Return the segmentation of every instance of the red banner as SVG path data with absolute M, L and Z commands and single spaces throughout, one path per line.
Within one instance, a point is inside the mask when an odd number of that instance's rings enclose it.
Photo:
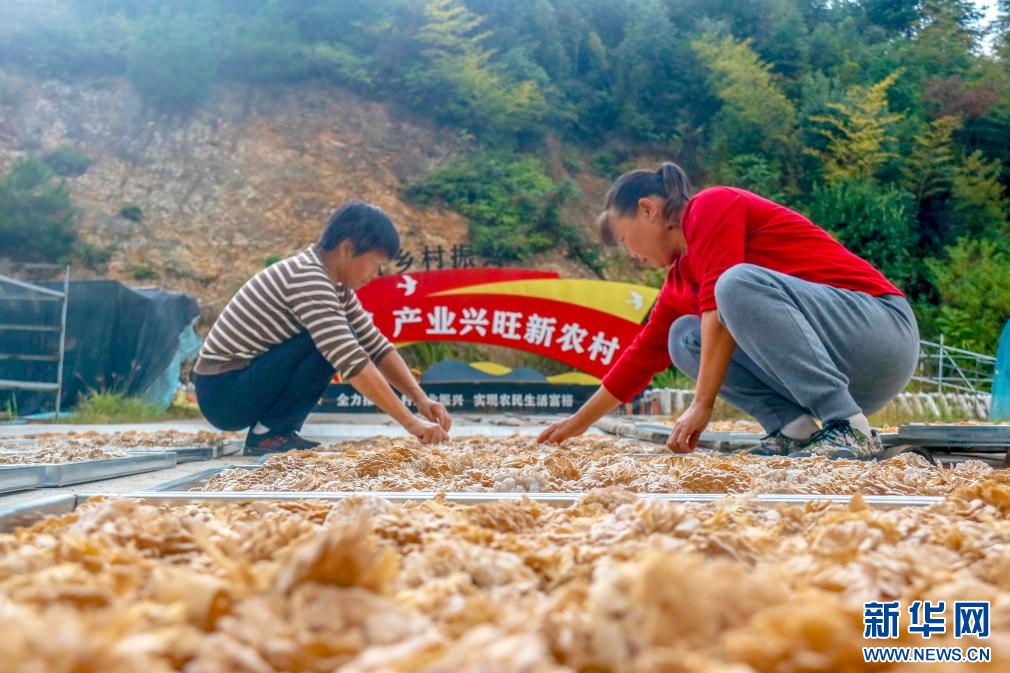
M 472 342 L 515 348 L 547 356 L 594 376 L 602 377 L 641 328 L 641 324 L 627 317 L 644 317 L 655 298 L 655 289 L 601 281 L 567 281 L 550 272 L 506 269 L 462 269 L 423 272 L 381 277 L 359 290 L 358 296 L 382 333 L 395 343 L 426 341 Z M 586 292 L 587 284 L 600 284 L 600 292 Z M 542 281 L 556 278 L 556 283 L 544 282 L 525 284 L 516 281 Z M 501 284 L 501 294 L 495 292 L 494 284 Z

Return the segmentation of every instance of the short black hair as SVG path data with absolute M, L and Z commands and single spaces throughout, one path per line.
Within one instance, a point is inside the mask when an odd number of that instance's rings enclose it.
M 395 226 L 390 217 L 381 208 L 361 200 L 355 199 L 346 202 L 339 207 L 331 217 L 322 234 L 319 244 L 324 251 L 334 250 L 343 240 L 351 240 L 355 256 L 375 250 L 382 251 L 389 260 L 397 256 L 400 246 L 400 238 Z

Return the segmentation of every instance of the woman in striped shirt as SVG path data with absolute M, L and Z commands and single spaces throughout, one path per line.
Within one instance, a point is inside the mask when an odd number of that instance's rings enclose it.
M 296 434 L 336 373 L 425 444 L 445 440 L 452 422 L 444 406 L 430 399 L 420 387 L 400 355 L 376 328 L 353 292 L 377 275 L 381 263 L 397 256 L 400 238 L 390 218 L 376 206 L 357 200 L 342 205 L 329 221 L 318 243 L 259 272 L 240 289 L 217 319 L 201 349 L 194 371 L 197 397 L 202 413 L 214 426 L 227 431 L 249 427 L 245 453 L 252 454 L 318 446 Z M 412 399 L 424 419 L 412 415 L 391 387 Z

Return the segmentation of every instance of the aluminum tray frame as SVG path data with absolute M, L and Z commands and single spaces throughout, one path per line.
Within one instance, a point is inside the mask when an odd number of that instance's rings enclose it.
M 255 501 L 342 500 L 357 497 L 372 497 L 394 502 L 428 501 L 438 499 L 457 504 L 483 504 L 495 502 L 528 500 L 562 506 L 572 505 L 589 494 L 581 492 L 501 493 L 497 492 L 375 491 L 314 491 L 306 492 L 284 491 L 176 492 L 166 491 L 145 491 L 111 495 L 99 493 L 78 493 L 79 503 L 92 498 L 103 497 L 137 499 L 158 503 L 195 502 L 251 502 Z M 729 493 L 690 494 L 678 493 L 635 493 L 639 499 L 689 503 L 711 503 L 727 497 L 750 498 L 762 505 L 785 504 L 803 505 L 810 503 L 848 504 L 854 496 L 835 494 L 763 494 Z M 868 505 L 883 506 L 929 506 L 944 501 L 944 496 L 914 496 L 862 495 L 863 499 Z
M 9 465 L 0 465 L 0 494 L 4 494 L 34 489 L 43 487 L 46 479 L 46 474 L 44 466 L 32 464 L 13 464 Z
M 979 452 L 999 452 L 1010 448 L 1010 426 L 991 425 L 965 426 L 907 424 L 899 427 L 898 438 L 902 443 L 922 446 Z
M 175 453 L 177 457 L 176 460 L 177 464 L 190 462 L 211 460 L 219 457 L 220 451 L 220 447 L 208 446 L 195 446 L 173 447 L 138 447 L 126 449 L 121 449 L 129 454 L 168 453 Z
M 113 451 L 130 454 L 165 453 L 177 453 L 177 463 L 216 459 L 220 456 L 221 447 L 209 446 L 191 445 L 179 447 L 159 446 L 124 447 L 106 446 L 100 448 L 104 451 Z M 0 449 L 0 454 L 20 454 L 28 452 L 20 449 Z M 30 446 L 31 442 L 18 440 L 18 442 Z
M 245 469 L 250 470 L 260 467 L 259 463 L 252 464 L 240 464 L 219 466 L 210 468 L 175 479 L 158 485 L 152 491 L 159 492 L 189 492 L 192 488 L 200 485 L 205 482 L 209 478 L 223 471 L 233 469 Z
M 88 493 L 58 496 L 32 501 L 16 506 L 0 510 L 0 532 L 8 532 L 19 527 L 29 526 L 48 516 L 71 513 L 85 501 L 95 498 L 116 498 L 137 499 L 162 505 L 193 503 L 230 503 L 304 501 L 339 501 L 357 497 L 371 497 L 383 499 L 392 503 L 429 501 L 441 498 L 447 502 L 463 505 L 485 504 L 497 502 L 529 500 L 557 506 L 570 506 L 588 494 L 584 493 L 524 493 L 411 491 L 397 492 L 183 492 L 150 491 L 121 494 Z M 640 499 L 684 503 L 711 503 L 727 497 L 747 499 L 760 506 L 785 505 L 806 505 L 810 503 L 821 503 L 829 505 L 848 505 L 854 496 L 847 495 L 797 494 L 636 494 Z M 931 506 L 943 501 L 942 496 L 892 496 L 864 495 L 863 499 L 869 505 L 882 508 L 917 506 Z
M 177 463 L 175 452 L 159 452 L 144 454 L 134 454 L 123 457 L 58 464 L 42 464 L 45 469 L 45 480 L 44 487 L 61 487 L 137 474 L 175 467 Z
M 17 528 L 30 526 L 48 516 L 68 514 L 74 511 L 78 505 L 78 499 L 75 495 L 67 494 L 46 497 L 13 506 L 0 508 L 0 533 L 11 532 Z
M 728 431 L 705 431 L 700 434 L 698 442 L 699 447 L 723 451 L 727 451 L 752 446 L 760 441 L 763 436 L 761 433 Z M 634 423 L 634 429 L 626 435 L 619 435 L 631 439 L 639 439 L 658 444 L 665 444 L 672 429 L 663 425 L 651 423 Z

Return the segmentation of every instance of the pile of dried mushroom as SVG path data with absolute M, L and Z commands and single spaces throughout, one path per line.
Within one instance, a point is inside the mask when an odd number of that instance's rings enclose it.
M 0 646 L 6 673 L 117 673 L 183 671 L 190 673 L 356 672 L 377 671 L 527 673 L 566 671 L 661 672 L 862 671 L 862 604 L 868 600 L 990 600 L 992 637 L 984 641 L 936 635 L 926 643 L 906 633 L 888 645 L 991 646 L 995 666 L 1010 666 L 1010 487 L 988 480 L 960 490 L 933 507 L 874 510 L 856 498 L 851 506 L 760 506 L 743 495 L 704 505 L 646 501 L 618 489 L 594 491 L 572 507 L 552 508 L 529 500 L 459 507 L 438 501 L 398 505 L 362 496 L 347 501 L 155 506 L 129 501 L 88 502 L 77 512 L 0 538 Z M 956 670 L 951 664 L 915 665 L 903 670 Z
M 539 445 L 531 438 L 515 436 L 506 438 L 463 438 L 435 447 L 423 447 L 409 439 L 381 439 L 334 445 L 323 451 L 292 452 L 269 457 L 258 470 L 226 470 L 212 478 L 201 490 L 230 491 L 403 491 L 416 490 L 498 492 L 584 492 L 596 488 L 617 487 L 639 493 L 763 493 L 911 495 L 944 495 L 962 486 L 990 479 L 1010 484 L 1010 473 L 970 460 L 951 468 L 935 467 L 920 457 L 909 453 L 883 462 L 832 461 L 822 458 L 791 459 L 699 452 L 683 455 L 664 453 L 648 458 L 635 455 L 642 446 L 604 437 L 589 437 L 571 441 L 560 448 Z

